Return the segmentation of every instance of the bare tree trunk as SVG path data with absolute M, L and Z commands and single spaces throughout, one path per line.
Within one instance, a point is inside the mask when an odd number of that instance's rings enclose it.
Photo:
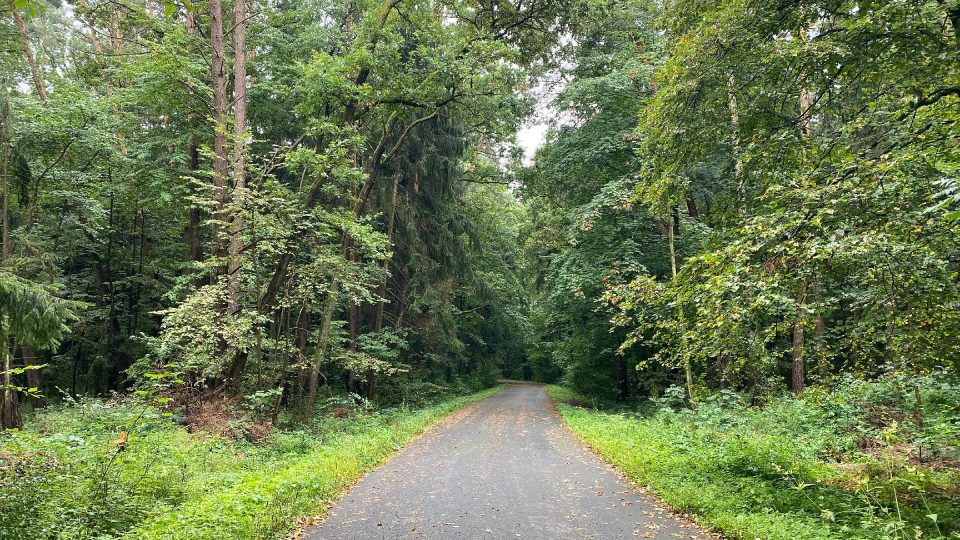
M 229 299 L 228 312 L 233 315 L 240 310 L 240 257 L 243 247 L 242 235 L 244 226 L 243 211 L 243 201 L 245 197 L 245 173 L 246 131 L 246 63 L 247 59 L 246 34 L 246 0 L 235 0 L 235 25 L 233 30 L 234 46 L 234 134 L 233 193 L 235 205 L 231 223 L 228 271 L 228 289 Z
M 227 251 L 227 241 L 223 229 L 224 225 L 227 221 L 226 210 L 228 198 L 229 157 L 227 143 L 227 125 L 229 104 L 227 98 L 227 81 L 221 0 L 209 0 L 210 20 L 210 35 L 212 52 L 211 81 L 213 90 L 214 126 L 214 140 L 213 179 L 215 204 L 213 219 L 213 255 L 221 259 L 225 258 Z M 213 279 L 217 279 L 226 272 L 226 268 L 219 264 Z
M 699 212 L 695 201 L 693 197 L 692 193 L 688 192 L 685 199 L 688 215 L 691 219 L 695 221 L 699 220 Z
M 8 97 L 4 89 L 2 106 L 0 106 L 0 123 L 2 123 L 2 140 L 0 140 L 2 147 L 2 189 L 0 205 L 2 205 L 2 216 L 0 216 L 2 231 L 2 246 L 0 246 L 0 256 L 4 262 L 9 258 L 12 252 L 11 241 L 9 231 L 9 160 L 10 156 L 9 131 L 10 113 Z
M 626 362 L 623 355 L 617 354 L 617 373 L 619 389 L 618 401 L 625 402 L 629 397 L 629 393 L 630 387 Z
M 21 43 L 24 49 L 24 54 L 30 69 L 37 94 L 41 101 L 46 102 L 49 98 L 44 86 L 42 75 L 34 55 L 32 45 L 27 34 L 24 22 L 13 0 L 7 0 L 8 6 L 13 16 L 16 28 L 17 28 Z

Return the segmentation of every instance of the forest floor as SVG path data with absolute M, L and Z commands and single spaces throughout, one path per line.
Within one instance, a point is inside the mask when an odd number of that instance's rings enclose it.
M 619 538 L 704 539 L 710 537 L 693 524 L 671 513 L 664 505 L 639 491 L 589 450 L 570 432 L 556 411 L 543 386 L 527 384 L 510 384 L 504 391 L 453 414 L 359 482 L 331 511 L 325 523 L 307 534 L 307 539 L 440 538 Z

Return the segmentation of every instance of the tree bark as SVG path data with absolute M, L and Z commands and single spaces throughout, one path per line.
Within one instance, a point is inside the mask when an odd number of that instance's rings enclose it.
M 229 171 L 227 137 L 228 104 L 227 95 L 227 80 L 225 56 L 222 7 L 221 0 L 209 0 L 210 20 L 210 34 L 212 54 L 211 81 L 213 91 L 214 133 L 213 181 L 215 202 L 213 219 L 212 252 L 215 257 L 224 259 L 227 251 L 227 241 L 223 229 L 227 222 L 226 209 L 228 198 L 228 183 Z M 215 280 L 225 273 L 227 269 L 219 263 L 213 279 Z
M 924 431 L 924 412 L 922 395 L 920 386 L 915 383 L 913 390 L 915 403 L 914 414 L 914 423 L 916 428 L 920 431 Z
M 235 25 L 233 30 L 234 46 L 234 133 L 233 194 L 234 209 L 231 223 L 228 270 L 228 313 L 232 315 L 240 311 L 240 274 L 241 262 L 240 257 L 243 247 L 243 230 L 244 226 L 243 203 L 245 196 L 245 185 L 246 121 L 246 67 L 247 57 L 246 34 L 246 0 L 235 0 Z
M 8 97 L 4 89 L 2 108 L 0 106 L 0 123 L 2 123 L 2 140 L 0 140 L 2 147 L 2 183 L 0 197 L 2 197 L 2 201 L 0 201 L 2 216 L 0 216 L 0 227 L 2 227 L 2 246 L 0 246 L 0 256 L 4 262 L 9 258 L 12 252 L 11 241 L 9 231 L 9 169 L 10 147 L 9 141 L 10 137 L 9 132 L 10 113 Z
M 198 262 L 202 260 L 203 252 L 203 240 L 200 232 L 200 228 L 203 216 L 202 209 L 198 204 L 191 204 L 189 209 L 186 242 L 188 246 L 187 260 Z M 188 168 L 191 173 L 199 171 L 199 151 L 195 138 L 192 134 L 188 136 L 187 148 Z M 197 30 L 193 11 L 186 9 L 185 23 L 185 33 L 189 36 L 195 35 Z M 187 120 L 191 120 L 193 115 L 188 115 Z M 190 95 L 194 95 L 191 90 Z
M 0 399 L 0 430 L 13 429 L 18 429 L 22 427 L 22 419 L 20 415 L 18 393 L 13 387 L 12 370 L 12 356 L 10 346 L 10 340 L 6 332 L 6 328 L 0 328 L 0 356 L 2 354 L 3 376 L 2 399 Z

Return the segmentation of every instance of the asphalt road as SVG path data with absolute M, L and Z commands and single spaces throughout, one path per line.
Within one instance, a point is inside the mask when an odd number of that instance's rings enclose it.
M 654 500 L 633 488 L 619 474 L 599 459 L 572 434 L 555 411 L 543 387 L 525 384 L 511 384 L 507 389 L 447 418 L 364 478 L 331 509 L 328 519 L 305 535 L 308 540 L 333 539 L 455 538 L 528 539 L 609 538 L 708 539 L 697 527 L 674 516 Z

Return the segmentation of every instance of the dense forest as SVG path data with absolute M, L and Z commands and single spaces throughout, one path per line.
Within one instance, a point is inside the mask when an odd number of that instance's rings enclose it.
M 949 538 L 960 530 L 960 234 L 960 4 L 954 0 L 825 1 L 585 0 L 7 0 L 0 13 L 0 335 L 3 339 L 0 396 L 0 538 L 83 538 L 266 538 L 279 537 L 426 425 L 506 378 L 548 382 L 566 421 L 607 459 L 719 533 L 744 538 Z M 303 483 L 346 458 L 352 464 L 323 485 Z M 517 138 L 531 124 L 545 128 L 544 141 Z M 202 518 L 214 508 L 228 517 L 215 527 Z M 259 469 L 282 471 L 268 480 Z

